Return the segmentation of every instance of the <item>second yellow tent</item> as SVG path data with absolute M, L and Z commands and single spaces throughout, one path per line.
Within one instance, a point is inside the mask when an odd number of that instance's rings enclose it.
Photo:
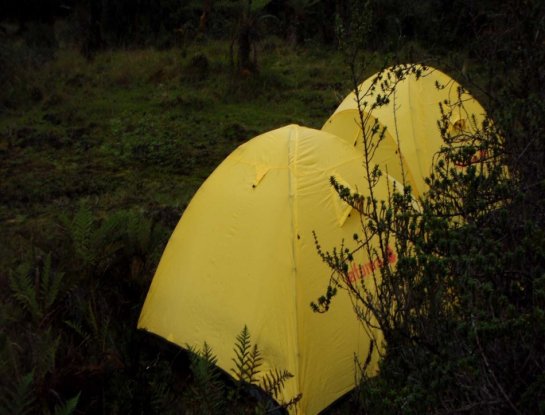
M 450 134 L 471 134 L 480 127 L 485 115 L 483 107 L 465 90 L 456 81 L 437 69 L 415 65 L 399 65 L 387 69 L 370 77 L 359 86 L 359 91 L 365 116 L 370 118 L 366 125 L 368 133 L 376 120 L 382 126 L 386 127 L 386 133 L 376 152 L 373 161 L 397 180 L 411 185 L 415 196 L 421 195 L 427 188 L 425 181 L 432 171 L 432 164 L 434 156 L 444 144 L 438 123 L 443 117 L 440 107 L 442 104 Z M 356 95 L 353 91 L 342 102 L 331 117 L 327 120 L 322 129 L 342 138 L 362 151 L 362 131 Z M 380 97 L 388 96 L 388 104 L 375 107 L 371 105 Z M 398 77 L 401 72 L 405 75 Z

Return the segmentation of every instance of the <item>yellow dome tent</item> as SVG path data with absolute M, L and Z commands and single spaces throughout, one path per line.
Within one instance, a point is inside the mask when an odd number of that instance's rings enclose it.
M 355 248 L 354 233 L 360 232 L 360 218 L 338 196 L 328 181 L 334 175 L 339 182 L 363 193 L 366 187 L 361 172 L 363 156 L 343 140 L 325 132 L 291 125 L 261 135 L 240 146 L 208 178 L 191 201 L 170 239 L 153 280 L 141 314 L 138 326 L 183 347 L 200 346 L 206 341 L 217 356 L 219 366 L 228 372 L 233 366 L 233 349 L 236 336 L 246 324 L 264 359 L 262 373 L 275 368 L 288 370 L 295 376 L 285 384 L 282 397 L 285 402 L 302 392 L 302 398 L 291 413 L 314 415 L 355 387 L 355 356 L 364 361 L 369 349 L 370 337 L 358 320 L 347 292 L 339 291 L 334 305 L 328 313 L 318 314 L 311 310 L 310 303 L 323 294 L 331 271 L 317 254 L 313 236 L 315 230 L 323 250 L 338 247 L 343 239 L 348 248 Z M 361 265 L 351 271 L 354 282 L 364 281 L 373 265 L 360 253 L 355 261 Z M 369 370 L 376 371 L 376 352 Z M 381 186 L 382 193 L 377 196 L 386 199 L 386 188 Z
M 479 103 L 453 79 L 437 69 L 415 65 L 399 65 L 372 76 L 363 82 L 359 87 L 360 95 L 367 104 L 364 110 L 371 119 L 367 123 L 368 130 L 373 124 L 375 119 L 386 128 L 386 134 L 371 163 L 376 164 L 399 182 L 403 181 L 397 148 L 400 148 L 406 176 L 404 181 L 412 186 L 414 196 L 421 195 L 427 188 L 424 179 L 430 175 L 434 156 L 444 144 L 438 124 L 442 116 L 439 104 L 441 103 L 448 118 L 450 133 L 455 134 L 465 134 L 473 132 L 481 125 L 486 113 Z M 339 136 L 362 151 L 362 137 L 355 92 L 348 95 L 322 127 L 323 130 Z M 400 69 L 406 71 L 410 66 L 420 72 L 419 79 L 414 71 L 398 82 L 394 91 L 390 96 L 388 104 L 371 109 L 371 105 L 379 95 L 384 95 L 397 79 L 394 72 Z M 387 78 L 391 80 L 385 91 L 384 82 Z

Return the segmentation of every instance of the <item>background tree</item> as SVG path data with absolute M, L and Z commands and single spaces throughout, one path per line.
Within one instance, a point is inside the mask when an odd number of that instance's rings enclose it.
M 286 0 L 286 13 L 288 26 L 286 30 L 287 39 L 291 46 L 295 46 L 301 43 L 303 39 L 301 39 L 302 33 L 301 27 L 304 23 L 305 17 L 317 4 L 321 0 Z
M 254 73 L 258 70 L 257 55 L 257 43 L 261 35 L 260 30 L 260 26 L 265 18 L 271 17 L 265 13 L 265 7 L 269 4 L 271 0 L 239 0 L 239 12 L 233 32 L 230 47 L 231 65 L 240 73 L 244 73 L 249 74 Z M 236 50 L 236 59 L 235 56 L 235 48 Z

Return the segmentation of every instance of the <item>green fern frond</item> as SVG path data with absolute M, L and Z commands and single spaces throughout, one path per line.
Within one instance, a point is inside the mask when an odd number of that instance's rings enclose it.
M 73 241 L 75 253 L 82 262 L 86 265 L 92 265 L 96 259 L 95 253 L 92 248 L 92 241 L 91 237 L 93 230 L 94 219 L 91 211 L 86 204 L 82 204 L 75 215 L 69 226 L 70 235 Z
M 90 301 L 87 305 L 87 311 L 85 315 L 87 324 L 88 324 L 91 329 L 91 332 L 95 338 L 101 337 L 100 336 L 100 328 L 98 320 L 95 306 L 93 301 Z
M 190 352 L 190 367 L 196 380 L 197 384 L 205 386 L 210 384 L 219 379 L 219 373 L 216 368 L 217 358 L 214 354 L 210 346 L 204 341 L 202 351 L 192 347 L 189 348 Z
M 140 212 L 132 210 L 124 210 L 115 213 L 104 220 L 95 232 L 93 237 L 94 251 L 99 254 L 95 264 L 101 272 L 107 269 L 116 259 L 121 252 L 125 256 L 129 263 L 138 264 L 142 266 L 146 265 L 148 257 L 152 257 L 160 243 L 162 239 L 162 232 L 158 232 L 153 222 Z M 131 275 L 136 276 L 141 268 L 137 267 L 133 271 Z
M 47 369 L 43 372 L 52 372 L 56 365 L 56 359 L 61 341 L 61 335 L 54 336 L 48 334 L 48 341 L 45 348 L 42 356 L 44 369 Z
M 81 328 L 82 324 L 87 330 L 83 330 L 83 334 L 89 335 L 89 339 L 93 342 L 94 347 L 101 352 L 107 351 L 111 337 L 110 326 L 112 321 L 110 315 L 104 312 L 104 307 L 99 301 L 97 305 L 94 292 L 91 292 L 87 304 L 83 305 L 82 311 L 81 315 L 83 319 L 79 326 Z
M 283 403 L 282 406 L 283 408 L 288 409 L 296 405 L 301 399 L 303 395 L 301 394 L 303 393 L 299 393 L 298 395 L 291 399 L 287 402 Z
M 32 388 L 34 377 L 34 372 L 32 371 L 21 378 L 19 382 L 12 384 L 11 388 L 7 388 L 2 392 L 2 396 L 0 398 L 0 415 L 25 415 L 33 413 L 35 397 L 34 398 Z
M 256 373 L 257 367 L 253 367 L 253 363 L 260 363 L 260 361 L 252 362 L 252 354 L 256 352 L 259 357 L 259 353 L 257 349 L 253 353 L 249 330 L 245 324 L 240 334 L 237 335 L 234 350 L 236 356 L 232 360 L 236 366 L 230 370 L 234 373 L 236 379 L 246 382 L 251 383 L 250 378 L 251 380 Z
M 70 328 L 78 335 L 82 338 L 82 342 L 81 344 L 85 343 L 91 336 L 91 333 L 87 330 L 78 322 L 70 320 L 65 320 L 64 323 Z
M 172 404 L 172 399 L 170 395 L 170 389 L 167 383 L 163 381 L 149 383 L 150 391 L 150 405 L 154 413 L 164 413 L 166 408 Z
M 80 398 L 81 392 L 74 397 L 63 404 L 57 406 L 56 404 L 55 408 L 54 415 L 72 415 L 74 412 L 76 408 Z
M 212 348 L 205 342 L 204 341 L 203 348 L 200 354 L 201 358 L 205 360 L 209 366 L 215 366 L 217 363 L 217 358 L 213 353 Z
M 252 384 L 257 381 L 256 377 L 259 373 L 259 367 L 261 366 L 263 359 L 262 359 L 260 350 L 258 348 L 257 344 L 254 344 L 251 352 L 249 356 L 247 370 L 247 381 Z
M 51 267 L 51 256 L 52 255 L 48 254 L 45 259 L 43 267 L 40 273 L 39 290 L 39 294 L 41 298 L 43 307 L 44 309 L 48 308 L 47 304 L 50 302 L 49 295 L 49 287 L 51 283 L 52 276 Z M 54 302 L 54 300 L 50 303 Z
M 127 234 L 128 240 L 135 251 L 141 253 L 146 252 L 151 242 L 152 230 L 153 226 L 151 221 L 136 212 L 131 212 L 128 218 L 127 227 Z
M 266 374 L 259 382 L 258 377 L 263 358 L 257 344 L 252 344 L 249 328 L 245 325 L 242 330 L 236 337 L 234 348 L 235 358 L 232 359 L 234 366 L 231 370 L 239 381 L 237 388 L 229 397 L 230 402 L 238 402 L 242 396 L 241 391 L 247 388 L 251 390 L 256 386 L 260 387 L 277 401 L 287 380 L 294 376 L 288 371 L 276 369 Z M 195 406 L 196 413 L 218 413 L 225 401 L 220 374 L 216 367 L 217 359 L 209 345 L 205 342 L 201 350 L 194 347 L 186 346 L 190 352 L 190 367 L 194 377 L 194 386 L 190 388 L 189 397 Z M 301 393 L 287 402 L 282 402 L 274 408 L 288 408 L 296 404 L 301 398 Z M 255 409 L 257 414 L 261 410 L 268 414 L 272 401 L 267 400 L 259 403 Z
M 40 379 L 47 373 L 53 371 L 56 365 L 56 359 L 59 349 L 61 338 L 60 334 L 55 336 L 50 326 L 44 331 L 40 331 L 34 338 L 32 344 L 32 357 L 33 365 L 37 378 Z
M 40 320 L 48 313 L 58 298 L 61 288 L 63 274 L 58 272 L 53 271 L 51 263 L 51 255 L 47 254 L 43 264 L 34 266 L 29 263 L 25 263 L 18 267 L 16 271 L 10 274 L 9 280 L 9 284 L 13 297 L 20 306 L 31 315 L 34 320 Z
M 29 312 L 33 318 L 39 318 L 42 316 L 41 309 L 37 299 L 36 286 L 31 276 L 32 265 L 25 263 L 17 268 L 16 272 L 10 273 L 9 280 L 9 285 L 13 295 L 13 297 L 25 311 Z
M 60 291 L 62 281 L 64 274 L 60 272 L 53 272 L 51 264 L 51 254 L 48 254 L 45 260 L 41 275 L 40 288 L 40 293 L 43 310 L 45 314 L 53 305 L 57 299 Z
M 282 370 L 274 369 L 273 371 L 266 373 L 261 381 L 261 385 L 266 392 L 271 395 L 276 399 L 278 398 L 284 387 L 286 381 L 294 376 L 287 370 Z
M 193 347 L 189 347 L 190 352 L 190 368 L 194 377 L 194 386 L 189 392 L 190 398 L 197 407 L 197 413 L 201 413 L 212 414 L 221 413 L 221 409 L 224 405 L 224 385 L 220 378 L 220 373 L 216 366 L 217 359 L 209 345 L 205 342 L 201 351 Z
M 112 240 L 118 238 L 125 226 L 126 222 L 126 215 L 125 211 L 118 211 L 109 216 L 103 220 L 98 228 L 95 232 L 97 241 L 103 244 L 108 242 L 108 240 Z
M 96 264 L 98 268 L 99 272 L 103 272 L 109 268 L 118 253 L 124 248 L 125 244 L 122 237 L 126 223 L 125 211 L 121 211 L 107 217 L 94 232 L 93 237 L 93 249 L 96 253 L 97 257 Z

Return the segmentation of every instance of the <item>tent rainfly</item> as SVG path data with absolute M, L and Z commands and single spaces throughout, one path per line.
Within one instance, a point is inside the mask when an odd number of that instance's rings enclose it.
M 424 193 L 427 188 L 425 181 L 432 171 L 432 162 L 434 156 L 444 144 L 437 121 L 442 119 L 440 104 L 442 105 L 449 122 L 449 130 L 452 135 L 462 135 L 474 132 L 480 127 L 485 116 L 485 111 L 479 103 L 453 79 L 437 69 L 415 65 L 414 69 L 419 70 L 419 78 L 414 71 L 398 82 L 387 104 L 370 109 L 379 95 L 384 96 L 396 79 L 395 71 L 406 69 L 412 65 L 400 65 L 386 69 L 370 77 L 359 86 L 360 97 L 367 105 L 363 112 L 371 119 L 365 123 L 368 132 L 376 121 L 387 129 L 383 142 L 379 145 L 372 162 L 377 164 L 385 171 L 399 182 L 410 184 L 416 197 Z M 343 101 L 321 129 L 339 136 L 362 151 L 362 132 L 355 92 L 351 92 Z M 398 150 L 401 151 L 404 170 L 402 171 Z M 390 87 L 385 87 L 384 81 L 388 79 Z
M 288 370 L 295 376 L 286 383 L 281 397 L 285 402 L 302 392 L 302 398 L 291 413 L 315 415 L 354 387 L 355 355 L 363 361 L 367 355 L 371 336 L 380 339 L 380 332 L 367 332 L 358 321 L 348 294 L 340 291 L 330 311 L 324 314 L 313 313 L 309 304 L 325 292 L 330 272 L 317 253 L 313 236 L 315 230 L 323 250 L 338 247 L 342 240 L 348 248 L 355 248 L 353 236 L 361 228 L 358 214 L 351 214 L 351 207 L 341 201 L 328 180 L 334 175 L 339 182 L 363 194 L 366 187 L 361 173 L 362 156 L 351 144 L 326 132 L 291 125 L 261 135 L 242 145 L 229 155 L 204 183 L 191 201 L 171 237 L 153 280 L 137 325 L 183 347 L 200 346 L 206 341 L 217 356 L 219 366 L 228 372 L 233 366 L 233 348 L 236 336 L 246 324 L 264 359 L 262 373 L 275 368 Z M 370 284 L 369 274 L 372 264 L 360 253 L 355 259 L 358 265 L 351 272 L 354 282 Z M 376 372 L 378 359 L 375 352 L 369 371 Z M 387 199 L 387 187 L 381 186 L 378 198 Z

